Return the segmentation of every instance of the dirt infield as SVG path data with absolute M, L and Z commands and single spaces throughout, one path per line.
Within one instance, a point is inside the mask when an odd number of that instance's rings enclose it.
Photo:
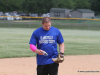
M 100 55 L 77 55 L 75 56 L 65 56 L 65 60 L 64 62 L 60 64 L 59 69 L 58 75 L 100 75 Z M 34 57 L 28 57 L 26 58 L 14 58 L 0 59 L 0 75 L 36 75 L 36 58 Z

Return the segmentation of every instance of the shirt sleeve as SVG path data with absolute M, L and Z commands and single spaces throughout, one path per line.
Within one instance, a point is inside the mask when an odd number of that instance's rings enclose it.
M 64 41 L 63 37 L 60 31 L 59 30 L 57 41 L 58 45 L 59 44 L 63 43 Z
M 36 35 L 33 31 L 33 33 L 30 39 L 29 44 L 31 44 L 36 45 L 37 41 Z

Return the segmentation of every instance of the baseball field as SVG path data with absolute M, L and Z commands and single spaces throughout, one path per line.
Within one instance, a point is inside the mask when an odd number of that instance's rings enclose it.
M 65 29 L 60 29 L 61 32 L 64 38 L 65 44 L 65 61 L 62 63 L 60 63 L 58 75 L 100 75 L 100 41 L 100 31 L 98 30 L 89 30 Z M 29 49 L 29 42 L 32 32 L 36 29 L 34 28 L 0 28 L 0 75 L 36 75 L 36 60 L 35 56 L 36 54 Z

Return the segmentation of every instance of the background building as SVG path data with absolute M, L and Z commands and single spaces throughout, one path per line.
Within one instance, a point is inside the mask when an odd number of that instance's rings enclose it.
M 71 18 L 94 18 L 94 16 L 95 12 L 89 9 L 75 9 L 77 10 L 73 10 L 69 11 L 71 12 Z
M 69 17 L 70 11 L 69 9 L 59 8 L 51 8 L 50 11 L 50 17 L 58 17 L 69 18 L 70 16 Z

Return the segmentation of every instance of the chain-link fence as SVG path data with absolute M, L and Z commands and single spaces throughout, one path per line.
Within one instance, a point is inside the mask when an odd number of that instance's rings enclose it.
M 92 30 L 100 30 L 100 19 L 90 19 L 76 18 L 55 18 L 51 17 L 52 22 L 52 26 L 56 27 L 60 29 L 77 29 Z M 21 19 L 17 19 L 16 21 L 16 19 L 10 20 L 11 19 L 7 20 L 8 19 L 4 20 L 0 20 L 0 27 L 16 28 L 37 28 L 42 26 L 41 23 L 42 17 L 21 17 Z M 5 18 L 7 18 L 6 16 Z

